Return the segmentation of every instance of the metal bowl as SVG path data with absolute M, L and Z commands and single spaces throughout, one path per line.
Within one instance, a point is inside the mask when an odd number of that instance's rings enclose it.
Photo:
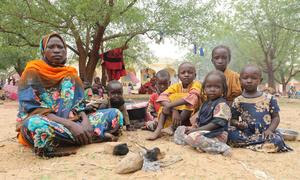
M 294 141 L 298 138 L 296 137 L 300 134 L 298 132 L 293 130 L 281 128 L 276 129 L 283 135 L 284 140 L 290 141 Z

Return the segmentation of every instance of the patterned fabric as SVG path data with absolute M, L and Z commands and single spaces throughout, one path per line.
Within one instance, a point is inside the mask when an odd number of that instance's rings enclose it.
M 42 115 L 46 115 L 45 112 L 50 113 L 55 113 L 58 117 L 68 118 L 73 112 L 71 111 L 80 111 L 84 110 L 84 106 L 83 102 L 84 98 L 84 92 L 81 84 L 76 83 L 76 81 L 70 77 L 67 77 L 62 80 L 60 85 L 58 87 L 48 88 L 43 88 L 42 83 L 38 81 L 27 81 L 27 85 L 19 88 L 19 110 L 18 117 L 22 120 L 29 116 L 37 113 Z M 25 74 L 26 77 L 26 71 Z
M 41 69 L 47 65 L 42 65 L 40 69 L 27 67 L 22 75 L 22 82 L 19 88 L 19 107 L 18 120 L 20 127 L 18 137 L 21 144 L 32 146 L 44 152 L 52 152 L 58 146 L 62 144 L 74 144 L 74 138 L 69 130 L 61 124 L 51 121 L 46 118 L 48 113 L 53 113 L 60 117 L 73 120 L 80 124 L 79 112 L 86 111 L 83 86 L 77 75 L 75 76 L 72 71 L 70 72 L 62 70 L 63 67 L 54 68 L 50 67 L 46 70 Z M 123 117 L 121 112 L 116 109 L 106 109 L 104 110 L 100 110 L 88 115 L 88 118 L 94 130 L 94 136 L 97 138 L 103 138 L 105 132 L 108 132 L 116 127 L 123 126 Z M 52 87 L 49 88 L 46 79 L 52 76 L 44 76 L 43 71 L 50 71 L 52 70 L 53 77 L 56 77 L 55 72 L 61 73 L 61 76 L 65 75 L 66 77 L 62 79 Z M 43 62 L 39 61 L 38 63 L 34 62 L 34 66 L 37 66 Z M 30 64 L 29 67 L 33 67 Z M 118 123 L 120 126 L 116 126 Z
M 213 123 L 219 126 L 220 127 L 216 129 L 205 134 L 203 135 L 210 138 L 217 136 L 223 132 L 223 131 L 227 131 L 228 125 L 228 123 L 231 118 L 231 112 L 229 107 L 226 103 L 226 100 L 222 97 L 220 97 L 216 99 L 211 101 L 205 101 L 201 107 L 199 113 L 197 121 L 198 128 L 199 127 L 203 126 L 209 123 Z
M 30 145 L 36 148 L 41 149 L 45 152 L 54 152 L 55 148 L 61 145 L 71 144 L 75 145 L 75 140 L 72 134 L 66 127 L 61 124 L 51 121 L 44 116 L 38 115 L 33 115 L 25 120 L 21 129 L 21 133 L 22 135 Z M 118 128 L 117 123 L 121 126 L 123 125 L 123 117 L 121 112 L 116 109 L 113 108 L 100 110 L 88 115 L 88 119 L 94 130 L 93 139 L 96 140 L 98 139 L 101 140 L 104 138 L 104 133 Z M 80 123 L 80 121 L 77 122 Z
M 226 98 L 227 101 L 233 101 L 235 97 L 240 96 L 242 92 L 239 78 L 239 74 L 227 68 L 224 73 L 224 74 L 226 78 L 227 88 L 228 86 L 228 92 Z
M 237 97 L 234 101 L 232 107 L 232 119 L 239 120 L 239 116 L 241 118 L 240 122 L 243 122 L 247 124 L 247 128 L 241 130 L 236 127 L 229 127 L 229 144 L 236 147 L 247 147 L 254 150 L 270 152 L 288 151 L 291 150 L 285 143 L 282 136 L 279 132 L 275 131 L 273 136 L 268 139 L 263 139 L 262 133 L 267 130 L 271 122 L 271 113 L 280 111 L 277 101 L 274 96 L 266 93 L 262 93 L 262 95 L 256 98 L 246 98 L 242 96 Z
M 130 125 L 130 121 L 127 109 L 125 105 L 123 105 L 118 108 L 122 113 L 124 117 L 124 124 L 126 125 Z M 102 98 L 100 99 L 98 104 L 103 108 L 111 108 L 111 106 L 110 102 L 108 98 Z
M 197 131 L 186 135 L 185 132 L 186 127 L 184 126 L 180 126 L 175 130 L 174 141 L 180 144 L 186 144 L 194 148 L 200 152 L 204 152 L 216 154 L 219 153 L 224 154 L 228 152 L 231 148 L 226 144 L 227 138 L 227 132 L 223 132 L 217 136 L 213 138 L 209 138 L 203 135 L 207 133 L 207 131 Z

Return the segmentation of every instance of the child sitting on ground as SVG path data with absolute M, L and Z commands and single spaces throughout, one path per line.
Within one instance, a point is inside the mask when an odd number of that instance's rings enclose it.
M 107 86 L 108 92 L 108 96 L 109 97 L 100 99 L 99 101 L 95 103 L 91 103 L 94 107 L 92 108 L 98 109 L 115 108 L 119 109 L 122 113 L 124 118 L 124 122 L 127 131 L 131 131 L 135 129 L 130 125 L 130 123 L 129 116 L 126 108 L 125 103 L 123 96 L 123 89 L 122 85 L 119 81 L 115 80 L 113 80 L 109 82 Z
M 203 94 L 206 95 L 207 99 L 200 108 L 196 124 L 192 126 L 188 127 L 182 126 L 178 127 L 174 134 L 175 143 L 180 144 L 187 144 L 193 147 L 202 152 L 217 153 L 222 153 L 225 155 L 230 155 L 230 147 L 226 143 L 227 139 L 227 135 L 228 123 L 231 117 L 230 107 L 227 104 L 225 99 L 227 92 L 226 78 L 222 72 L 217 70 L 215 70 L 208 73 L 205 78 L 203 84 L 204 91 Z
M 158 122 L 158 118 L 157 120 L 159 110 L 160 108 L 160 104 L 157 102 L 156 102 L 160 94 L 164 92 L 170 85 L 170 74 L 165 70 L 161 70 L 156 73 L 156 84 L 155 84 L 157 92 L 152 94 L 150 97 L 148 104 L 147 111 L 147 122 L 145 123 L 145 127 L 141 129 L 153 131 L 156 129 Z
M 192 114 L 197 111 L 199 107 L 201 86 L 200 82 L 194 80 L 196 76 L 196 72 L 195 68 L 193 64 L 188 62 L 185 62 L 179 65 L 178 71 L 178 75 L 181 82 L 172 85 L 165 91 L 160 95 L 157 101 L 161 104 L 161 107 L 158 116 L 158 124 L 156 129 L 152 135 L 146 139 L 153 140 L 157 139 L 160 135 L 161 131 L 163 127 L 168 128 L 165 132 L 169 134 L 173 134 L 173 132 L 178 126 L 183 125 L 191 125 L 189 120 Z
M 99 97 L 103 97 L 104 91 L 103 87 L 101 83 L 101 81 L 99 77 L 95 77 L 94 80 L 94 82 L 91 88 L 92 88 L 92 90 L 93 94 L 99 96 Z
M 279 112 L 279 107 L 276 100 L 274 96 L 257 90 L 257 86 L 261 83 L 262 79 L 262 73 L 260 69 L 256 66 L 252 65 L 248 65 L 243 68 L 240 74 L 240 79 L 243 89 L 242 95 L 238 96 L 234 101 L 232 107 L 232 116 L 231 125 L 234 127 L 230 127 L 229 132 L 229 144 L 235 147 L 246 147 L 254 150 L 268 152 L 281 152 L 293 150 L 285 144 L 285 143 L 281 134 L 276 131 L 280 121 Z M 238 118 L 241 117 L 241 120 Z

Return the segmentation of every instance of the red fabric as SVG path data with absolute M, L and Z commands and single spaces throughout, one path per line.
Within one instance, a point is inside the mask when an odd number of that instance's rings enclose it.
M 121 48 L 117 48 L 108 51 L 102 54 L 100 54 L 100 58 L 104 60 L 102 64 L 105 68 L 107 71 L 109 81 L 114 80 L 119 80 L 120 78 L 121 77 L 126 75 L 125 65 L 123 59 L 123 49 Z
M 108 74 L 109 81 L 114 80 L 119 80 L 121 77 L 126 75 L 126 70 L 107 70 L 107 74 Z
M 151 94 L 156 93 L 155 88 L 152 84 L 151 82 L 148 82 L 146 83 L 140 87 L 139 92 L 139 94 Z
M 159 95 L 158 93 L 154 93 L 150 96 L 149 103 L 150 104 L 152 104 L 156 112 L 158 113 L 160 106 L 160 104 L 155 101 L 158 99 Z
M 118 70 L 122 69 L 123 63 L 124 65 L 123 61 L 121 62 L 109 62 L 104 60 L 104 67 L 105 65 L 106 69 L 111 70 Z

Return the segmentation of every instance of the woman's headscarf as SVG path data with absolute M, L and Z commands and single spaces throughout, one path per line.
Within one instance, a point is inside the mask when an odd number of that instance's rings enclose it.
M 54 37 L 58 37 L 63 43 L 65 49 L 67 49 L 67 48 L 66 44 L 64 40 L 61 36 L 61 35 L 55 32 L 51 33 L 47 35 L 43 36 L 40 42 L 40 48 L 42 56 L 44 56 L 44 52 L 50 38 L 56 36 Z
M 19 84 L 19 88 L 21 88 L 27 85 L 28 78 L 32 81 L 39 81 L 44 88 L 49 88 L 57 85 L 64 77 L 68 76 L 73 78 L 74 79 L 83 87 L 82 83 L 78 76 L 77 70 L 75 68 L 68 66 L 64 66 L 64 64 L 63 63 L 61 67 L 53 67 L 46 63 L 45 61 L 47 61 L 44 56 L 44 54 L 47 44 L 48 43 L 50 38 L 55 36 L 56 37 L 60 38 L 63 43 L 63 44 L 66 49 L 66 44 L 63 38 L 58 33 L 54 32 L 43 37 L 41 41 L 40 42 L 40 47 L 41 53 L 43 56 L 43 60 L 37 60 L 29 61 L 26 66 L 26 67 L 22 75 L 21 80 Z
M 36 59 L 28 62 L 18 84 L 19 101 L 20 107 L 20 112 L 30 113 L 34 110 L 35 111 L 46 108 L 42 106 L 43 102 L 40 102 L 48 98 L 41 98 L 45 93 L 47 89 L 54 88 L 59 89 L 61 84 L 62 80 L 66 78 L 71 79 L 71 81 L 75 83 L 74 97 L 73 101 L 74 105 L 79 102 L 83 100 L 84 96 L 84 91 L 82 82 L 79 77 L 77 71 L 74 67 L 62 65 L 63 66 L 54 67 L 46 63 L 46 59 Z M 55 36 L 61 39 L 65 47 L 67 46 L 60 35 L 56 33 L 52 33 L 44 37 L 41 41 L 41 52 L 44 56 L 44 51 L 48 42 L 51 37 Z M 57 112 L 60 117 L 67 117 L 69 109 L 67 108 Z M 53 110 L 50 108 L 51 112 Z

